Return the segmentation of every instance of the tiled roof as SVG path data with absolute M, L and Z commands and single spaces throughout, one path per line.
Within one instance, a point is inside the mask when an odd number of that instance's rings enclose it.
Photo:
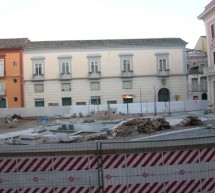
M 27 48 L 69 48 L 67 47 L 74 48 L 78 48 L 97 47 L 113 47 L 140 46 L 167 46 L 182 45 L 184 46 L 188 43 L 179 38 L 158 38 L 154 39 L 124 39 L 96 40 L 78 40 L 58 41 L 31 41 Z
M 0 39 L 0 49 L 22 49 L 30 42 L 28 38 L 13 38 L 9 39 Z

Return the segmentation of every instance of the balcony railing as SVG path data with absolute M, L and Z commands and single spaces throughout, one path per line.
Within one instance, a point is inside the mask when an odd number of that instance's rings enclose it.
M 190 92 L 207 92 L 207 86 L 198 85 L 196 86 L 190 86 L 188 90 Z
M 122 71 L 121 73 L 121 77 L 125 77 L 123 78 L 129 77 L 133 77 L 134 75 L 133 76 L 133 71 Z
M 169 71 L 171 70 L 167 69 L 169 70 L 159 70 L 158 72 L 158 76 L 162 77 L 166 77 L 169 76 Z
M 44 75 L 33 74 L 32 77 L 33 80 L 36 81 L 43 81 L 45 79 L 44 76 Z
M 193 74 L 203 74 L 203 70 L 197 69 L 190 69 L 188 72 L 188 74 L 192 75 Z
M 101 72 L 98 72 L 94 73 L 96 72 L 92 73 L 94 72 L 89 72 L 88 77 L 90 79 L 100 79 L 101 77 Z
M 71 80 L 72 79 L 72 75 L 70 73 L 66 74 L 62 73 L 59 75 L 59 79 L 62 80 Z
M 215 74 L 215 66 L 211 66 L 209 67 L 205 67 L 204 70 L 204 74 L 207 75 L 211 75 Z

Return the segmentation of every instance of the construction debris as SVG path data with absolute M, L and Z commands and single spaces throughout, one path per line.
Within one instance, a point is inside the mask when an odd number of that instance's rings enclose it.
M 105 133 L 95 133 L 93 134 L 89 134 L 84 136 L 83 139 L 85 141 L 95 140 L 99 140 L 106 139 L 107 138 L 107 134 Z
M 170 129 L 170 124 L 163 118 L 144 119 L 140 118 L 136 118 L 118 125 L 118 127 L 114 128 L 112 131 L 112 135 L 113 137 L 117 137 L 119 136 L 121 137 L 130 135 L 132 132 L 136 130 L 140 133 L 150 133 L 166 129 Z
M 203 123 L 198 117 L 192 116 L 188 116 L 184 118 L 179 124 L 180 126 L 184 127 L 192 125 L 202 125 Z

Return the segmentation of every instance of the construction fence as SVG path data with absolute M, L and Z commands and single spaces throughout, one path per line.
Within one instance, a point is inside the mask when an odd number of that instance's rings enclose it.
M 184 139 L 161 141 L 111 142 L 104 142 L 100 141 L 84 143 L 39 145 L 31 146 L 4 146 L 0 147 L 0 193 L 68 193 L 72 192 L 77 193 L 157 193 L 161 192 L 170 193 L 211 193 L 215 192 L 215 137 Z
M 11 109 L 3 109 L 5 108 L 0 109 L 0 118 L 4 118 L 5 116 L 10 115 L 16 114 L 25 117 L 50 116 L 48 117 L 65 116 L 80 115 L 87 116 L 96 113 L 97 111 L 110 110 L 118 114 L 134 114 L 163 113 L 167 113 L 187 111 L 192 111 L 203 110 L 208 109 L 208 101 L 204 100 L 190 100 L 188 101 L 180 101 L 158 102 L 148 102 L 138 103 L 120 104 L 100 105 L 96 105 L 64 106 L 42 107 L 15 108 Z

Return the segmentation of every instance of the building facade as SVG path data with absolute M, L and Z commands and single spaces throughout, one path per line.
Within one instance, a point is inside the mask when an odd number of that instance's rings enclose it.
M 24 58 L 25 102 L 26 107 L 77 105 L 100 104 L 108 104 L 137 103 L 145 101 L 154 101 L 154 97 L 158 101 L 181 100 L 186 100 L 188 87 L 187 82 L 187 72 L 186 49 L 185 51 L 186 42 L 178 38 L 164 38 L 160 39 L 138 39 L 116 40 L 93 40 L 71 41 L 53 41 L 31 42 L 25 50 Z
M 203 12 L 198 16 L 198 19 L 200 19 L 204 21 L 206 31 L 207 43 L 207 47 L 208 63 L 208 67 L 204 69 L 204 75 L 207 76 L 208 90 L 208 96 L 209 106 L 214 108 L 215 106 L 215 0 L 212 0 L 205 8 Z
M 23 59 L 23 54 L 24 46 L 30 41 L 26 38 L 21 38 L 19 39 L 0 39 L 0 108 L 15 108 L 24 107 L 24 80 Z
M 188 74 L 188 99 L 191 100 L 207 100 L 207 77 L 203 75 L 203 71 L 207 66 L 207 53 L 199 50 L 194 50 L 187 50 L 187 54 Z

